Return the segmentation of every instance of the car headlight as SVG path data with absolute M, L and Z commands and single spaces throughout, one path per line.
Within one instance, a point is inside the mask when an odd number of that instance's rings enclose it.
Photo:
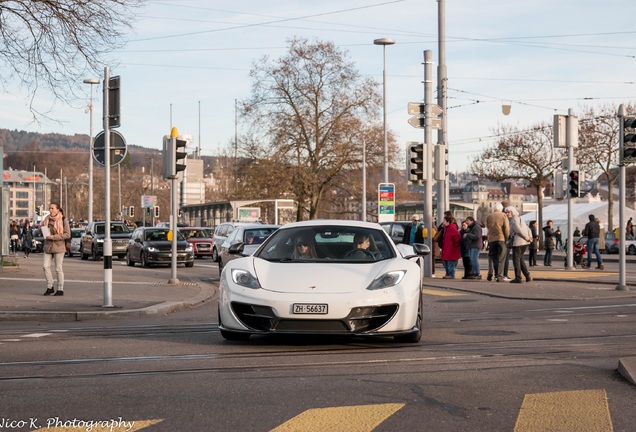
M 104 239 L 103 239 L 99 238 L 101 239 L 96 239 L 96 242 L 99 243 L 103 243 L 104 241 Z
M 392 287 L 399 284 L 403 278 L 407 270 L 400 270 L 398 271 L 391 271 L 384 274 L 377 278 L 369 285 L 368 290 L 374 290 L 387 288 Z
M 148 252 L 159 252 L 159 251 L 156 247 L 152 246 L 148 246 L 147 249 Z
M 188 244 L 188 246 L 186 246 L 185 251 L 188 252 L 192 252 L 193 250 L 193 248 L 191 244 Z
M 250 272 L 240 269 L 232 269 L 231 273 L 231 277 L 234 283 L 238 285 L 243 286 L 248 288 L 257 289 L 261 288 L 257 278 L 253 276 Z

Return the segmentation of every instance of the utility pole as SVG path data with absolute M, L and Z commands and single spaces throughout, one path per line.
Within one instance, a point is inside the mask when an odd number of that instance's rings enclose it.
M 441 109 L 441 126 L 438 130 L 437 140 L 439 145 L 443 145 L 444 149 L 448 149 L 447 142 L 447 133 L 448 129 L 447 114 L 447 83 L 446 50 L 445 6 L 446 0 L 438 0 L 438 48 L 437 89 L 437 103 Z M 438 216 L 438 221 L 441 221 L 446 210 L 450 210 L 449 193 L 449 178 L 446 173 L 443 180 L 437 182 L 438 188 L 437 200 L 438 206 L 437 212 Z M 445 158 L 441 166 L 447 167 L 447 153 L 445 150 L 441 156 Z

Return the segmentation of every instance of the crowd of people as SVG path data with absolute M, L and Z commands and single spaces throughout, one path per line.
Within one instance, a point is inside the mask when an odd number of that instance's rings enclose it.
M 537 254 L 541 234 L 543 235 L 545 251 L 542 264 L 547 267 L 552 266 L 553 252 L 564 248 L 560 226 L 554 229 L 552 220 L 548 220 L 540 230 L 535 219 L 526 224 L 515 207 L 504 201 L 494 205 L 493 211 L 482 223 L 470 216 L 458 222 L 450 211 L 446 211 L 441 224 L 434 223 L 433 242 L 433 255 L 441 259 L 445 272 L 444 279 L 455 279 L 457 266 L 460 259 L 463 267 L 462 279 L 482 279 L 479 257 L 482 250 L 488 249 L 488 268 L 486 277 L 488 281 L 520 283 L 533 281 L 529 268 L 537 266 Z M 596 269 L 603 270 L 604 266 L 599 247 L 601 232 L 599 221 L 594 215 L 590 215 L 589 220 L 582 232 L 577 227 L 573 237 L 587 236 L 587 261 L 582 264 L 582 268 L 591 268 L 592 262 L 596 260 Z M 420 215 L 415 214 L 412 219 L 412 224 L 406 227 L 402 243 L 409 244 L 423 242 L 425 237 Z M 513 277 L 509 278 L 509 265 L 512 261 Z M 630 219 L 627 226 L 628 231 L 633 230 Z

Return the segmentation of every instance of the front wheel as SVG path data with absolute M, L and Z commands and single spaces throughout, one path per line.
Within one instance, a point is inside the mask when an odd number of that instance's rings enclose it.
M 218 252 L 216 248 L 217 247 L 213 247 L 212 255 L 212 259 L 214 262 L 218 262 L 219 258 Z
M 132 267 L 133 265 L 134 267 L 135 263 L 132 259 L 129 253 L 126 254 L 127 265 Z
M 93 262 L 94 261 L 99 261 L 100 259 L 100 257 L 97 252 L 97 248 L 95 247 L 93 247 L 92 250 L 92 254 L 91 254 Z
M 634 245 L 629 245 L 627 250 L 627 254 L 630 255 L 636 255 L 636 246 Z
M 194 265 L 194 261 L 190 262 L 186 262 L 185 264 L 185 267 L 190 268 L 192 268 Z
M 140 263 L 141 267 L 145 268 L 149 267 L 149 264 L 147 260 L 146 254 L 142 251 L 140 254 Z

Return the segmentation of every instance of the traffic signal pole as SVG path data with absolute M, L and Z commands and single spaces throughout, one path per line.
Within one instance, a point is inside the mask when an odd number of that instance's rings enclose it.
M 566 119 L 566 142 L 568 154 L 568 168 L 570 173 L 575 170 L 578 170 L 577 163 L 574 154 L 574 148 L 578 146 L 578 119 L 574 114 L 573 109 L 569 109 Z M 568 189 L 567 212 L 568 210 L 567 229 L 568 234 L 566 245 L 567 270 L 574 270 L 573 253 L 573 202 L 576 197 L 570 192 L 570 187 Z
M 110 138 L 110 118 L 109 93 L 110 71 L 108 67 L 105 67 L 104 72 L 103 99 L 103 116 L 104 138 L 104 185 L 105 207 L 104 213 L 105 227 L 105 236 L 103 244 L 104 276 L 103 303 L 102 307 L 108 308 L 113 307 L 112 296 L 112 242 L 110 234 L 110 224 L 111 220 L 110 209 Z
M 623 104 L 620 104 L 618 109 L 619 127 L 619 280 L 615 290 L 627 291 L 626 276 L 625 238 L 627 233 L 625 227 L 626 184 L 625 176 L 626 172 L 625 165 L 625 124 L 626 110 Z M 612 199 L 612 192 L 610 191 L 610 199 Z
M 433 245 L 432 239 L 433 235 L 433 218 L 432 199 L 433 189 L 432 185 L 433 181 L 432 146 L 432 102 L 433 98 L 432 83 L 432 50 L 424 50 L 424 99 L 425 107 L 424 131 L 423 160 L 425 161 L 424 168 L 425 183 L 424 202 L 424 212 L 423 219 L 427 233 L 425 240 L 425 244 L 430 248 L 430 254 L 424 260 L 424 277 L 431 277 L 433 273 L 433 268 L 435 261 Z

